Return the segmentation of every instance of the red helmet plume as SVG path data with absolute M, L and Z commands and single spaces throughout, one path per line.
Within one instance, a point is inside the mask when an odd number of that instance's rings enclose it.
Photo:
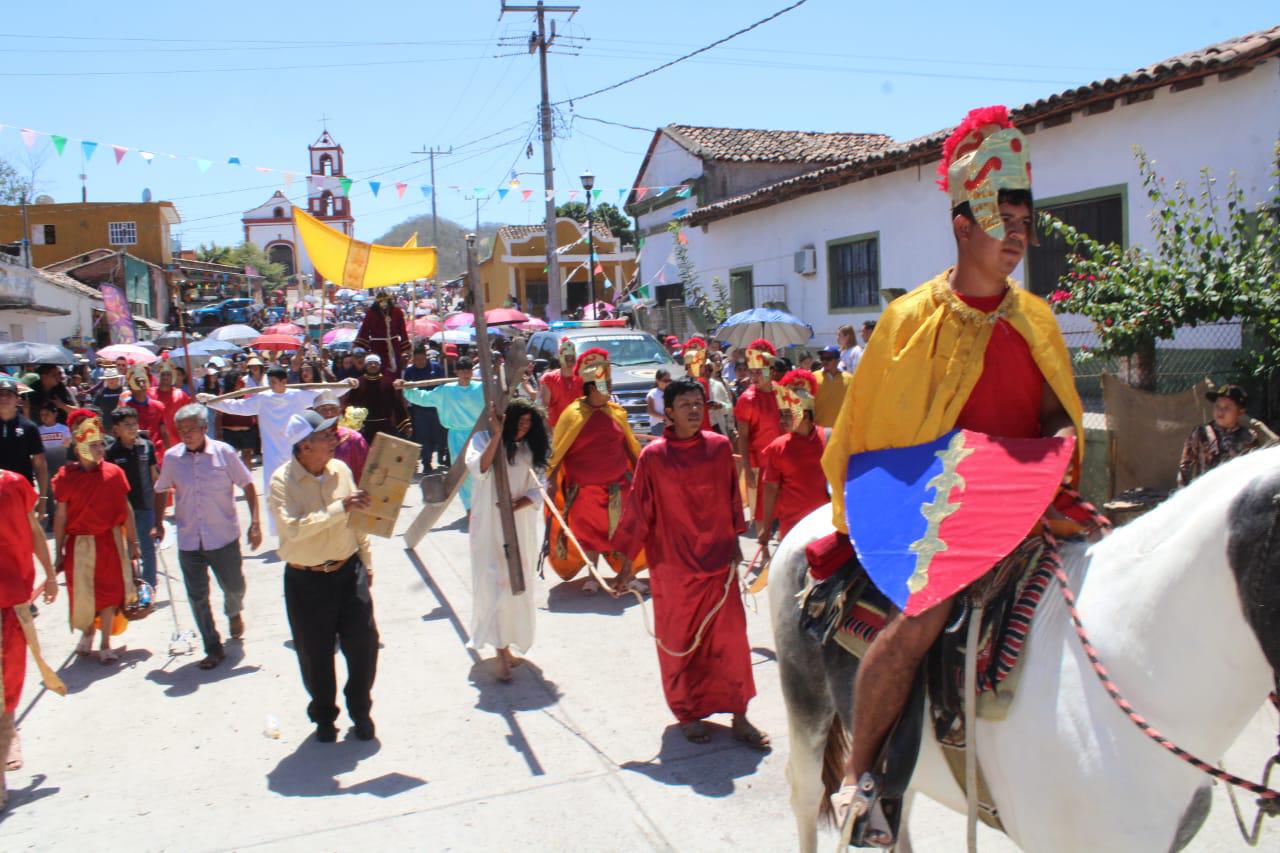
M 974 133 L 985 126 L 996 124 L 1001 129 L 1013 127 L 1006 106 L 1000 105 L 972 109 L 944 142 L 941 160 L 937 169 L 938 179 L 937 184 L 944 192 L 949 190 L 948 169 L 956 158 L 980 144 L 986 134 Z
M 781 385 L 789 387 L 799 387 L 806 391 L 811 396 L 816 396 L 818 389 L 818 382 L 816 376 L 811 371 L 803 369 L 793 369 L 784 375 L 780 381 Z

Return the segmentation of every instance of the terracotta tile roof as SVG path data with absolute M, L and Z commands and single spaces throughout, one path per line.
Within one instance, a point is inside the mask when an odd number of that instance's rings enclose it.
M 541 224 L 534 225 L 504 225 L 498 229 L 497 234 L 506 243 L 527 239 L 533 237 L 539 237 L 545 235 L 545 227 Z M 596 238 L 612 240 L 616 239 L 605 223 L 597 220 L 593 222 L 593 230 Z
M 880 149 L 893 142 L 887 135 L 874 133 L 837 133 L 706 127 L 672 124 L 662 130 L 697 157 L 710 160 L 745 162 L 778 162 L 831 163 L 842 162 Z
M 1126 74 L 1097 81 L 1043 98 L 1010 111 L 1015 124 L 1028 132 L 1040 121 L 1089 106 L 1102 105 L 1119 97 L 1140 95 L 1166 85 L 1196 80 L 1218 73 L 1243 73 L 1256 65 L 1280 55 L 1280 25 L 1175 56 Z M 728 199 L 695 210 L 684 220 L 691 225 L 701 225 L 737 214 L 769 206 L 800 196 L 853 183 L 876 175 L 934 161 L 939 159 L 943 143 L 953 128 L 949 127 L 915 139 L 886 145 L 874 151 Z

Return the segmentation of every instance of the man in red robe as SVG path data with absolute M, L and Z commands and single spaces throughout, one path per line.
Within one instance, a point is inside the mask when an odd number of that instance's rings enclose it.
M 539 400 L 546 410 L 548 423 L 554 430 L 563 411 L 583 394 L 582 382 L 575 372 L 577 354 L 575 346 L 570 338 L 566 336 L 561 339 L 558 352 L 560 364 L 559 370 L 546 370 L 540 378 Z
M 814 416 L 818 385 L 816 377 L 809 371 L 799 369 L 788 372 L 775 387 L 784 433 L 769 444 L 762 455 L 761 482 L 761 517 L 763 521 L 758 531 L 760 545 L 767 547 L 775 520 L 779 528 L 779 539 L 784 538 L 793 526 L 814 510 L 827 504 L 829 499 L 825 475 L 821 463 L 826 444 L 821 430 L 816 427 Z
M 104 459 L 105 449 L 101 420 L 91 412 L 81 409 L 72 411 L 69 419 L 77 462 L 64 466 L 50 484 L 57 504 L 53 527 L 58 570 L 65 570 L 70 604 L 70 628 L 84 632 L 75 652 L 82 656 L 90 655 L 96 618 L 101 630 L 100 661 L 105 664 L 118 660 L 118 654 L 109 646 L 117 610 L 137 600 L 133 563 L 140 559 L 138 534 L 127 498 L 130 487 L 124 470 Z
M 170 417 L 165 405 L 156 395 L 151 387 L 149 373 L 146 365 L 136 364 L 129 368 L 127 380 L 130 393 L 123 403 L 133 408 L 138 412 L 139 429 L 160 449 L 160 456 L 172 443 L 166 425 Z
M 746 706 L 755 693 L 745 615 L 735 565 L 742 560 L 738 537 L 746 530 L 731 443 L 726 437 L 701 429 L 706 400 L 703 386 L 687 376 L 669 384 L 664 392 L 664 415 L 668 425 L 662 437 L 649 443 L 639 455 L 631 492 L 612 542 L 619 551 L 632 557 L 644 547 L 650 570 L 659 661 L 665 698 L 684 735 L 693 743 L 706 743 L 711 735 L 703 720 L 714 713 L 732 713 L 732 737 L 758 749 L 768 749 L 770 738 L 747 721 Z
M 0 469 L 0 552 L 6 556 L 0 563 L 0 691 L 3 695 L 3 707 L 0 716 L 0 761 L 21 760 L 14 715 L 20 701 L 25 675 L 28 644 L 19 608 L 25 609 L 32 600 L 35 574 L 32 556 L 38 558 L 46 573 L 42 589 L 45 603 L 52 603 L 56 598 L 58 587 L 43 531 L 35 514 L 36 494 L 29 480 L 14 472 Z M 4 767 L 0 767 L 0 810 L 4 807 L 7 796 L 4 779 Z
M 734 416 L 739 427 L 738 447 L 745 474 L 746 484 L 756 520 L 760 521 L 761 504 L 757 492 L 757 479 L 764 451 L 773 440 L 782 434 L 779 411 L 773 388 L 771 369 L 777 353 L 775 347 L 768 340 L 758 339 L 747 347 L 747 362 L 752 384 L 740 396 L 734 408 Z
M 575 373 L 585 388 L 584 396 L 564 410 L 554 432 L 549 481 L 554 501 L 556 491 L 563 490 L 564 515 L 570 529 L 585 552 L 586 561 L 594 563 L 602 553 L 609 555 L 615 550 L 610 542 L 630 488 L 631 473 L 639 452 L 639 443 L 628 425 L 625 408 L 611 401 L 610 370 L 607 350 L 592 348 L 578 356 Z M 619 588 L 630 581 L 630 565 L 623 562 L 616 581 Z M 593 592 L 597 586 L 589 577 L 584 590 Z
M 353 347 L 359 347 L 378 354 L 385 368 L 393 378 L 399 378 L 411 359 L 411 341 L 408 334 L 403 310 L 393 302 L 389 294 L 384 290 L 379 292 L 373 305 L 369 308 L 356 336 Z
M 377 433 L 383 432 L 396 437 L 402 437 L 408 434 L 411 428 L 410 418 L 402 394 L 394 385 L 396 379 L 394 375 L 385 371 L 381 358 L 371 353 L 365 360 L 364 369 L 357 386 L 348 393 L 347 400 L 348 406 L 363 408 L 367 413 L 360 432 L 371 445 Z

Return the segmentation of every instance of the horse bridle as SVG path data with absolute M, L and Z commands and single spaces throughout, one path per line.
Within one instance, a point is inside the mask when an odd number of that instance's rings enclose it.
M 1227 790 L 1241 834 L 1250 846 L 1256 845 L 1264 817 L 1280 816 L 1280 791 L 1269 787 L 1270 773 L 1280 762 L 1280 733 L 1277 734 L 1277 751 L 1264 765 L 1260 782 L 1255 783 L 1208 763 L 1169 740 L 1138 713 L 1119 691 L 1089 638 L 1076 606 L 1076 598 L 1055 546 L 1051 558 L 1054 575 L 1060 587 L 1067 611 L 1083 649 L 1104 689 L 1129 720 L 1147 737 L 1180 759 L 1213 778 L 1228 784 Z M 1247 830 L 1232 787 L 1238 787 L 1258 796 L 1256 803 L 1258 810 L 1251 830 Z M 1256 557 L 1259 562 L 1271 551 L 1280 521 L 1280 494 L 1272 497 L 1273 514 L 1266 538 Z M 1093 507 L 1080 500 L 1093 514 L 1093 523 L 1098 529 L 1110 530 L 1110 522 Z M 1280 677 L 1273 671 L 1273 685 L 1275 689 L 1270 696 L 1272 702 L 1280 711 Z M 1056 541 L 1046 526 L 1045 535 L 1056 546 Z

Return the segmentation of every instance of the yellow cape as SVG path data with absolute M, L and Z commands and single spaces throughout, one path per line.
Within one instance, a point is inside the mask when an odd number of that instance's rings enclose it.
M 589 417 L 597 411 L 607 414 L 621 427 L 631 455 L 632 465 L 639 454 L 640 446 L 629 425 L 625 408 L 618 404 L 610 402 L 598 410 L 591 407 L 583 396 L 568 406 L 561 414 L 554 431 L 551 457 L 548 464 L 550 469 L 554 469 L 562 463 L 568 451 L 586 424 Z
M 821 462 L 832 490 L 833 524 L 846 533 L 843 492 L 848 457 L 855 453 L 931 442 L 953 428 L 982 371 L 984 353 L 994 327 L 993 317 L 1002 316 L 1026 340 L 1037 366 L 1076 427 L 1076 477 L 1083 457 L 1082 405 L 1075 386 L 1070 356 L 1052 311 L 1045 301 L 1008 280 L 1009 292 L 995 315 L 985 315 L 965 305 L 949 288 L 950 269 L 891 303 L 879 320 L 860 360 Z
M 375 288 L 432 277 L 436 270 L 436 250 L 432 248 L 412 248 L 375 245 L 359 241 L 327 226 L 301 209 L 294 206 L 293 213 L 296 228 L 319 275 L 340 286 L 352 288 Z

